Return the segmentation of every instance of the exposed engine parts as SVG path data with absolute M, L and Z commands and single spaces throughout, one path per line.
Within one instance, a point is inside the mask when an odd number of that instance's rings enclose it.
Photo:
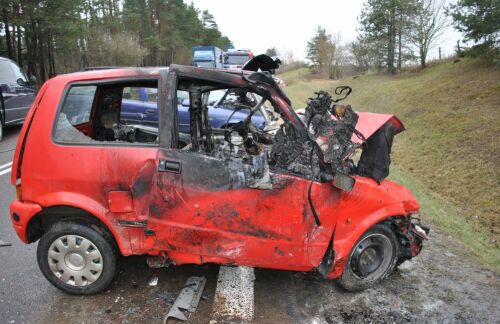
M 190 92 L 191 102 L 190 108 L 191 118 L 191 149 L 196 151 L 205 150 L 207 154 L 223 159 L 235 173 L 233 187 L 244 186 L 252 188 L 273 189 L 273 168 L 322 182 L 328 181 L 342 189 L 349 191 L 355 185 L 351 175 L 361 175 L 374 178 L 379 182 L 388 175 L 388 168 L 390 161 L 390 150 L 394 127 L 389 123 L 379 129 L 368 142 L 356 128 L 360 116 L 348 105 L 339 105 L 339 101 L 344 99 L 353 91 L 350 87 L 342 86 L 335 89 L 335 94 L 341 98 L 334 99 L 327 91 L 316 92 L 314 97 L 309 99 L 301 120 L 308 132 L 298 130 L 288 119 L 274 133 L 252 124 L 252 116 L 267 102 L 272 102 L 261 93 L 257 95 L 249 89 L 241 89 L 235 91 L 237 106 L 234 111 L 246 110 L 250 112 L 247 118 L 234 124 L 229 123 L 226 129 L 211 129 L 207 126 L 208 116 L 206 106 L 206 96 L 198 85 L 185 89 Z M 352 160 L 356 150 L 363 146 L 363 151 L 358 167 Z M 250 92 L 255 99 L 250 102 L 247 97 Z

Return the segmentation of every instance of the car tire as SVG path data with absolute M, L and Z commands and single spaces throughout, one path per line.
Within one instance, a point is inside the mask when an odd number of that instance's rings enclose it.
M 349 291 L 359 291 L 370 287 L 388 277 L 395 270 L 399 255 L 399 245 L 396 236 L 389 226 L 381 224 L 377 224 L 369 230 L 357 241 L 348 257 L 342 276 L 338 279 L 338 283 L 345 289 Z
M 56 223 L 42 235 L 37 248 L 37 260 L 41 271 L 48 281 L 61 290 L 69 294 L 82 295 L 91 295 L 104 291 L 113 281 L 116 271 L 116 263 L 118 256 L 118 252 L 112 237 L 105 231 L 96 225 L 84 224 L 71 221 Z

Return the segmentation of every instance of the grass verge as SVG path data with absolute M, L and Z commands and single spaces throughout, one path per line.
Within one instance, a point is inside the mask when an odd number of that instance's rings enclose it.
M 401 169 L 396 166 L 391 166 L 390 179 L 410 189 L 413 193 L 421 205 L 421 212 L 424 223 L 428 220 L 434 225 L 447 234 L 461 242 L 466 250 L 476 257 L 478 261 L 500 274 L 500 254 L 498 249 L 492 249 L 488 233 L 476 223 L 467 222 L 464 218 L 460 217 L 455 206 L 436 194 L 429 191 L 424 185 L 414 178 L 405 174 Z
M 500 68 L 470 59 L 452 60 L 433 65 L 422 71 L 412 71 L 399 75 L 369 74 L 338 80 L 316 79 L 304 68 L 286 72 L 279 75 L 287 84 L 285 90 L 291 99 L 294 108 L 304 108 L 307 100 L 315 91 L 326 90 L 332 94 L 337 85 L 350 85 L 354 93 L 343 103 L 352 105 L 354 110 L 396 114 L 404 123 L 407 130 L 395 138 L 392 156 L 393 164 L 393 176 L 405 184 L 409 183 L 411 188 L 420 195 L 434 224 L 459 240 L 481 260 L 498 270 L 500 249 L 497 242 L 500 238 L 500 125 Z M 418 185 L 413 189 L 414 183 L 409 179 L 418 179 Z

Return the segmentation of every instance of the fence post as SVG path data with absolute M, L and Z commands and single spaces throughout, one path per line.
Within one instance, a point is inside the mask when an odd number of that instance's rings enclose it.
M 441 51 L 441 47 L 439 47 L 439 60 L 443 59 L 442 58 Z

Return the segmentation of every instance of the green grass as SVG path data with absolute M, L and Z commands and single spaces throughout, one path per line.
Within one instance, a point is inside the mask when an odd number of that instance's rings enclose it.
M 286 91 L 296 109 L 305 107 L 307 98 L 312 96 L 314 91 L 323 90 L 332 92 L 337 85 L 350 85 L 354 91 L 344 103 L 353 105 L 354 110 L 396 114 L 406 126 L 406 131 L 395 137 L 392 159 L 400 175 L 404 174 L 406 179 L 418 179 L 422 191 L 441 198 L 431 204 L 436 206 L 446 202 L 448 213 L 442 213 L 433 207 L 423 206 L 430 209 L 429 218 L 439 226 L 471 248 L 478 257 L 497 268 L 499 251 L 496 241 L 500 238 L 500 77 L 500 68 L 486 65 L 470 59 L 463 59 L 459 62 L 450 61 L 433 65 L 422 71 L 414 71 L 394 76 L 379 74 L 363 75 L 338 81 L 315 79 L 304 68 L 280 74 L 287 84 Z
M 466 222 L 466 220 L 458 215 L 456 208 L 450 203 L 436 194 L 430 191 L 416 179 L 403 173 L 398 167 L 392 166 L 390 174 L 390 179 L 409 188 L 413 193 L 421 205 L 421 213 L 424 223 L 429 221 L 444 232 L 461 242 L 466 250 L 468 250 L 482 263 L 488 265 L 497 272 L 500 272 L 500 254 L 498 249 L 492 249 L 488 233 L 484 229 L 474 223 Z

